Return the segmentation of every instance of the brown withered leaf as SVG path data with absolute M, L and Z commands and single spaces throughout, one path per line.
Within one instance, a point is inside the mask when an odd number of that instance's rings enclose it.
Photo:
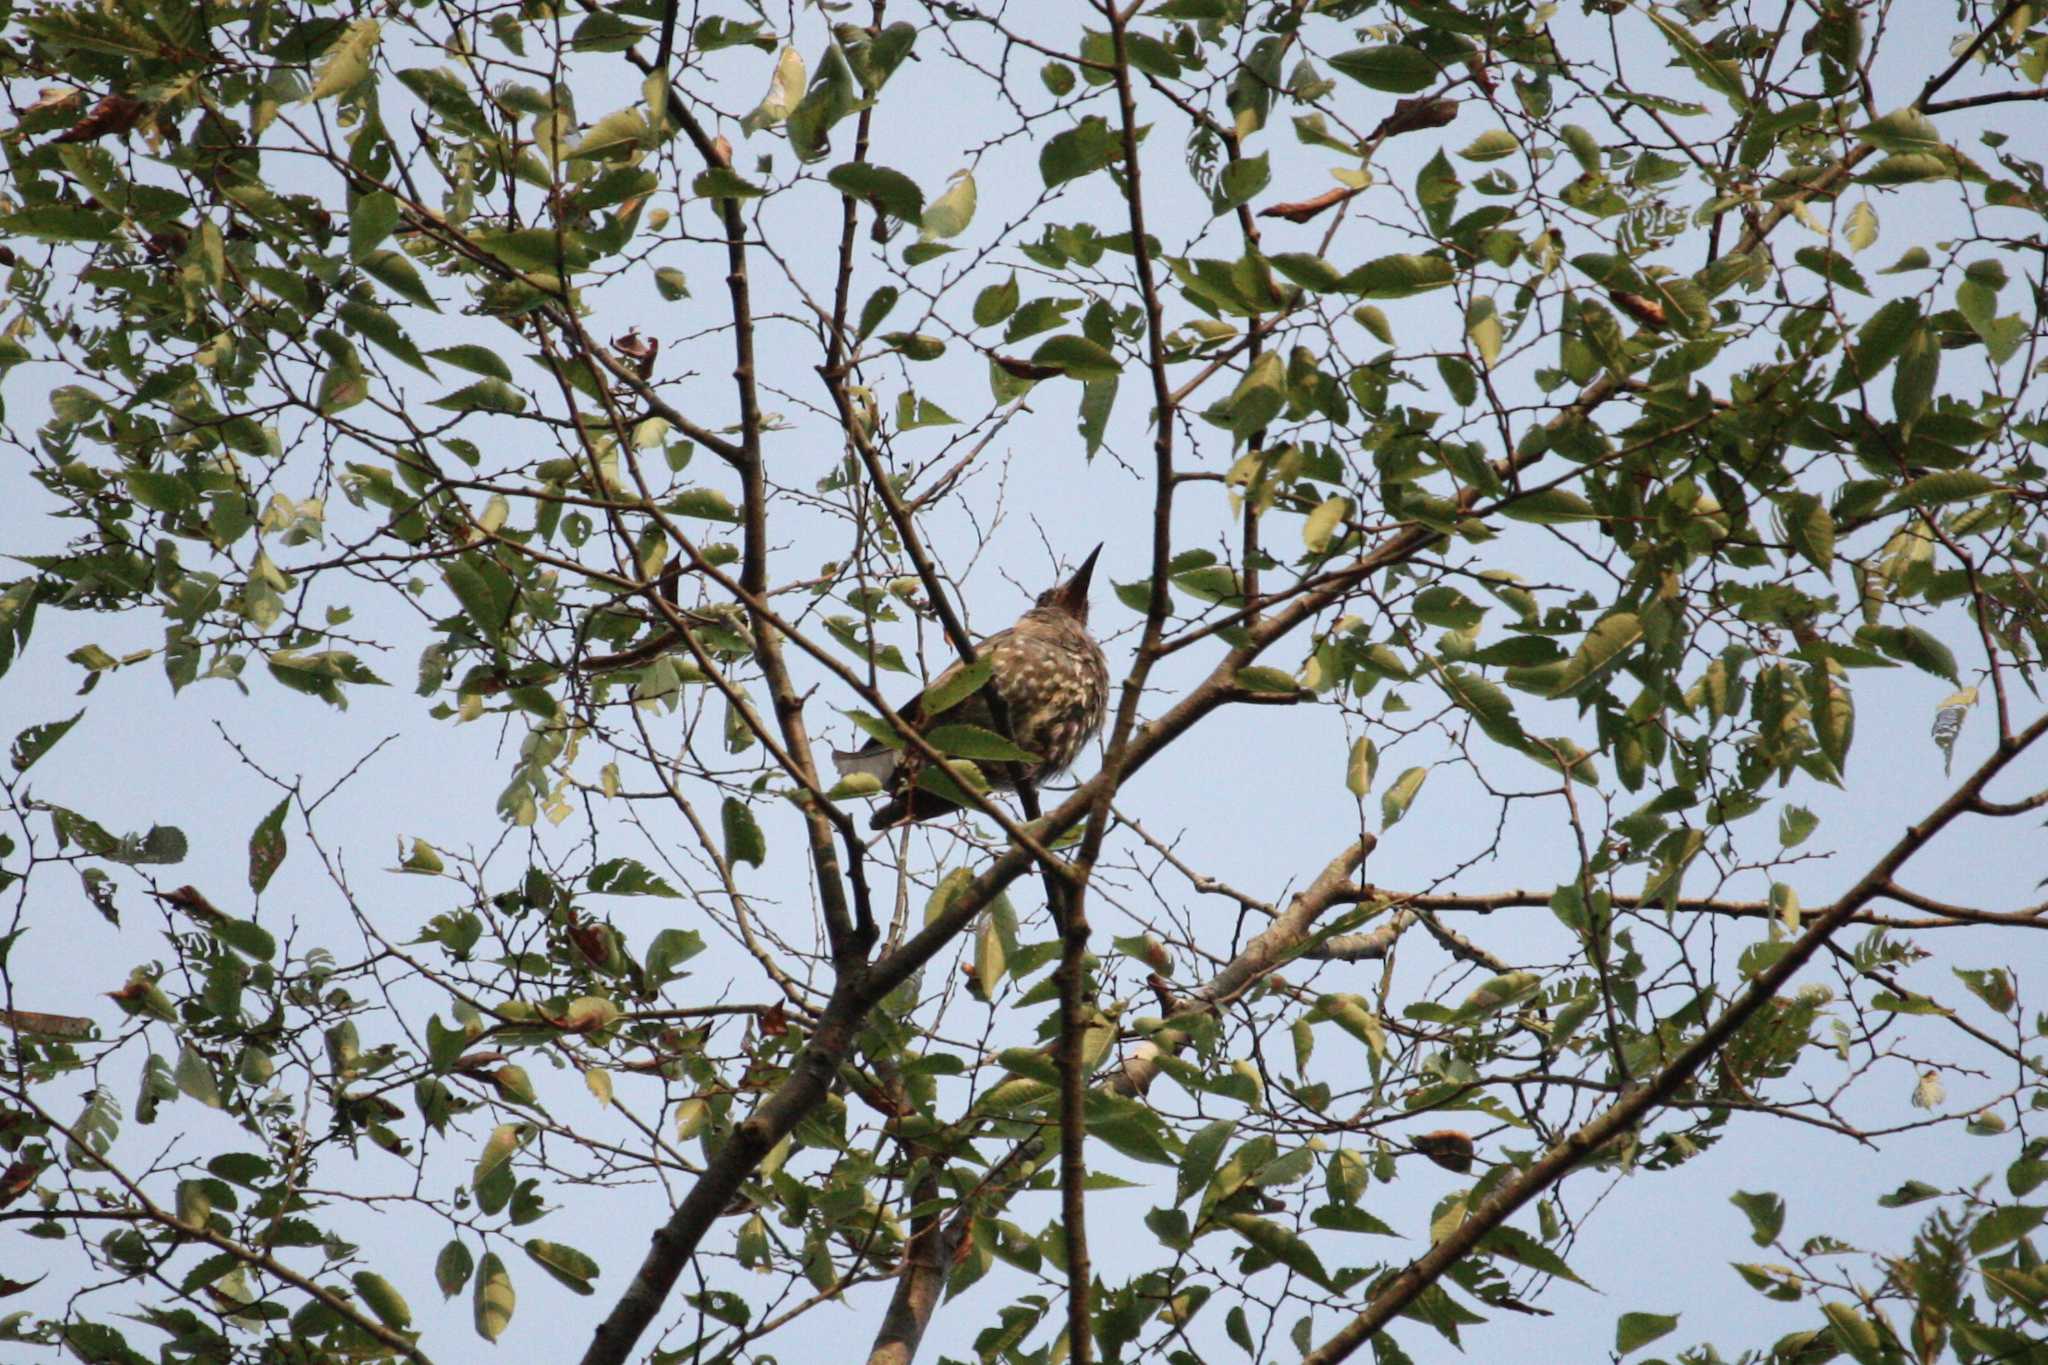
M 1664 308 L 1660 302 L 1638 294 L 1620 290 L 1610 290 L 1608 296 L 1612 302 L 1643 326 L 1658 330 L 1666 328 L 1667 320 Z
M 94 1021 L 88 1018 L 22 1010 L 0 1009 L 0 1025 L 19 1033 L 35 1036 L 71 1039 L 84 1039 L 90 1037 L 95 1026 Z
M 1338 187 L 1308 199 L 1272 205 L 1260 211 L 1258 216 L 1264 218 L 1278 218 L 1297 223 L 1309 221 L 1328 209 L 1342 203 L 1359 191 L 1350 188 Z
M 995 354 L 990 358 L 1008 374 L 1021 379 L 1040 380 L 1057 377 L 1066 372 L 1059 367 L 1041 364 L 1015 357 Z
M 787 1034 L 789 1028 L 788 1017 L 782 1004 L 779 1002 L 758 1015 L 759 1026 L 763 1035 L 767 1037 L 779 1037 Z
M 0 1176 L 0 1207 L 7 1207 L 33 1186 L 41 1167 L 33 1162 L 17 1160 L 8 1166 Z
M 632 361 L 632 367 L 636 375 L 644 380 L 650 377 L 660 346 L 659 339 L 643 338 L 635 328 L 624 335 L 613 339 L 613 347 Z
M 154 893 L 156 899 L 184 912 L 203 923 L 226 917 L 204 895 L 191 885 L 185 885 L 168 892 Z
M 111 134 L 124 136 L 133 129 L 148 108 L 143 102 L 126 96 L 110 95 L 100 99 L 83 119 L 51 140 L 55 143 L 76 143 L 92 141 Z
M 589 924 L 576 924 L 567 931 L 573 943 L 592 965 L 602 965 L 608 960 L 610 951 L 610 940 L 601 926 Z
M 1377 138 L 1389 138 L 1411 132 L 1446 126 L 1459 116 L 1459 103 L 1446 98 L 1416 98 L 1399 99 L 1392 112 L 1383 119 L 1373 135 Z
M 1412 1148 L 1439 1166 L 1461 1174 L 1469 1172 L 1473 1164 L 1474 1146 L 1471 1138 L 1461 1131 L 1445 1129 L 1419 1135 L 1413 1139 Z

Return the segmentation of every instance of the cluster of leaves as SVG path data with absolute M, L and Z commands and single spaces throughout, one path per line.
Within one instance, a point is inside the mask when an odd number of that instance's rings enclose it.
M 121 0 L 14 11 L 0 68 L 41 92 L 2 134 L 13 477 L 59 529 L 0 590 L 0 673 L 26 674 L 40 613 L 105 627 L 65 655 L 84 692 L 150 662 L 169 684 L 500 729 L 512 761 L 489 814 L 530 838 L 464 857 L 459 833 L 411 836 L 394 871 L 433 886 L 443 908 L 400 943 L 325 866 L 360 941 L 301 942 L 265 894 L 318 813 L 294 782 L 247 839 L 246 914 L 149 871 L 244 839 L 159 826 L 121 837 L 26 785 L 78 716 L 15 738 L 0 886 L 18 908 L 0 953 L 28 952 L 71 890 L 129 932 L 139 889 L 163 909 L 161 954 L 112 987 L 105 1023 L 8 1011 L 0 1204 L 101 1273 L 91 1292 L 0 1331 L 105 1360 L 145 1359 L 111 1317 L 147 1322 L 167 1359 L 425 1359 L 424 1276 L 493 1342 L 513 1328 L 518 1252 L 574 1295 L 615 1294 L 588 1359 L 625 1360 L 688 1263 L 687 1314 L 654 1359 L 741 1360 L 821 1303 L 882 1303 L 876 1359 L 907 1359 L 940 1306 L 993 1272 L 1015 1277 L 1015 1303 L 954 1334 L 988 1362 L 1270 1352 L 1402 1361 L 1397 1313 L 1448 1339 L 1562 1281 L 1588 1230 L 1568 1170 L 1673 1171 L 1751 1118 L 2017 1134 L 2004 1201 L 1946 1173 L 1895 1198 L 1943 1201 L 1874 1285 L 1841 1268 L 1853 1246 L 1822 1234 L 1742 1279 L 1819 1317 L 1765 1352 L 1778 1360 L 2006 1359 L 2038 1334 L 2048 1290 L 2035 1253 L 2039 1039 L 1996 938 L 1953 960 L 1969 1000 L 1929 995 L 1905 928 L 2022 935 L 2040 920 L 1906 893 L 1898 865 L 1963 815 L 2025 816 L 1983 790 L 2041 731 L 2022 714 L 2048 647 L 2038 163 L 1974 111 L 2040 99 L 2048 42 L 2036 5 L 1965 6 L 1958 56 L 1916 52 L 1848 2 L 1761 23 L 1738 6 L 1181 1 L 1074 17 L 954 3 L 797 24 L 628 4 L 398 11 Z M 1058 409 L 1057 451 L 1019 474 L 1059 513 L 1115 480 L 1116 562 L 1149 566 L 1094 617 L 1135 637 L 1102 777 L 990 844 L 983 764 L 1024 758 L 987 705 L 943 716 L 985 685 L 938 545 L 977 543 L 1002 520 L 1000 435 Z M 1273 704 L 1319 721 L 1359 841 L 1283 909 L 1191 866 L 1119 784 L 1227 712 Z M 1996 742 L 1899 852 L 1826 882 L 1807 865 L 1823 788 L 1885 802 L 1890 780 L 1854 741 L 1924 709 L 1946 773 L 1980 709 Z M 1468 886 L 1495 844 L 1429 852 L 1403 890 L 1353 881 L 1364 854 L 1422 838 L 1432 783 L 1563 828 L 1530 893 Z M 820 695 L 971 810 L 936 833 L 867 841 L 852 806 L 879 784 L 819 776 Z M 685 1188 L 636 1277 L 600 1264 L 563 1225 L 653 1178 Z M 1133 1183 L 1157 1194 L 1144 1243 L 1090 1260 L 1083 1221 L 1025 1211 Z M 217 1148 L 147 1167 L 122 1137 L 188 1104 Z M 1943 1111 L 1941 1047 L 1984 1047 L 2007 1080 Z M 1415 1156 L 1472 1178 L 1403 1229 L 1390 1213 Z M 1547 908 L 1527 938 L 1478 945 L 1449 914 Z M 1899 1125 L 1860 1082 L 1906 1067 L 1925 1118 Z M 1019 910 L 1005 890 L 1036 866 L 1089 905 Z M 692 974 L 711 929 L 729 938 L 740 1003 Z M 1629 1355 L 1677 1328 L 1673 1317 L 1626 1313 L 1613 1345 Z M 1455 965 L 1424 983 L 1394 953 L 1425 933 Z M 1759 1246 L 1778 1243 L 1784 1204 L 1741 1193 Z M 965 89 L 1004 129 L 933 126 Z M 771 927 L 756 906 L 810 898 L 816 931 Z M 892 711 L 878 681 L 942 675 L 916 707 Z M 1148 912 L 1096 873 L 1120 865 L 1159 894 Z M 389 1196 L 410 1205 L 398 1236 L 351 1205 Z M 417 704 L 379 692 L 396 661 L 415 659 Z M 1841 984 L 1777 987 L 1821 951 Z M 1210 895 L 1269 923 L 1218 935 Z M 733 79 L 766 84 L 744 115 L 716 103 Z M 622 928 L 621 897 L 686 924 Z M 1444 1254 L 1361 1251 L 1406 1232 Z M 1388 962 L 1369 994 L 1347 964 Z

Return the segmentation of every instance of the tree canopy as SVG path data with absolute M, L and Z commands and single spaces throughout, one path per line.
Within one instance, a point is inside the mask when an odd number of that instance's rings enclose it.
M 0 1338 L 94 1362 L 478 1359 L 629 1361 L 1443 1359 L 1452 1345 L 1561 1358 L 1972 1363 L 2048 1359 L 2040 959 L 2048 624 L 2042 107 L 2048 15 L 2036 0 L 1169 0 L 1056 5 L 519 0 L 492 5 L 46 0 L 7 7 L 0 334 L 9 566 L 0 588 L 0 688 L 18 728 L 1 782 Z M 1090 623 L 1111 661 L 1108 724 L 1068 779 L 1004 791 L 1023 753 L 996 726 L 920 724 L 988 685 L 978 648 L 1104 541 Z M 958 813 L 872 833 L 873 778 L 834 774 L 832 747 L 900 748 Z M 1646 1232 L 1626 1203 L 1701 1258 L 1687 1283 L 1629 1278 Z M 1843 1200 L 1862 1169 L 1897 1173 L 1881 1199 Z

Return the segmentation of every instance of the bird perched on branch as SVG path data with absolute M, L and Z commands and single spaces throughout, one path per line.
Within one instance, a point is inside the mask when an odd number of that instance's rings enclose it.
M 1034 784 L 1064 772 L 1104 723 L 1109 683 L 1106 659 L 1087 629 L 1089 587 L 1100 545 L 1066 581 L 1044 592 L 1014 625 L 980 642 L 975 663 L 955 662 L 899 714 L 947 756 L 972 758 L 994 787 L 1013 788 L 1022 780 Z M 891 798 L 872 817 L 873 829 L 929 819 L 960 807 L 952 781 L 923 756 L 877 735 L 859 750 L 834 752 L 834 763 L 841 775 L 867 774 L 877 779 Z

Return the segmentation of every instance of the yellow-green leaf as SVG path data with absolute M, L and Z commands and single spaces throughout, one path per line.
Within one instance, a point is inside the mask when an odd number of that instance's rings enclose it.
M 1548 694 L 1553 699 L 1571 694 L 1599 675 L 1641 637 L 1643 632 L 1639 619 L 1632 613 L 1618 612 L 1605 618 L 1588 631 L 1577 652 L 1567 661 Z
M 346 92 L 368 77 L 370 62 L 380 39 L 381 29 L 379 20 L 365 17 L 350 25 L 327 51 L 323 58 L 313 83 L 305 99 L 312 102 Z
M 1355 797 L 1363 798 L 1370 790 L 1376 773 L 1378 758 L 1376 746 L 1370 738 L 1362 736 L 1351 747 L 1346 770 L 1346 785 Z
M 509 1323 L 516 1308 L 516 1293 L 502 1260 L 493 1252 L 487 1252 L 483 1257 L 476 1279 L 473 1300 L 474 1322 L 477 1333 L 488 1341 L 495 1342 Z
M 1409 768 L 1400 775 L 1382 798 L 1383 829 L 1389 829 L 1404 817 L 1427 777 L 1427 768 L 1418 766 Z

